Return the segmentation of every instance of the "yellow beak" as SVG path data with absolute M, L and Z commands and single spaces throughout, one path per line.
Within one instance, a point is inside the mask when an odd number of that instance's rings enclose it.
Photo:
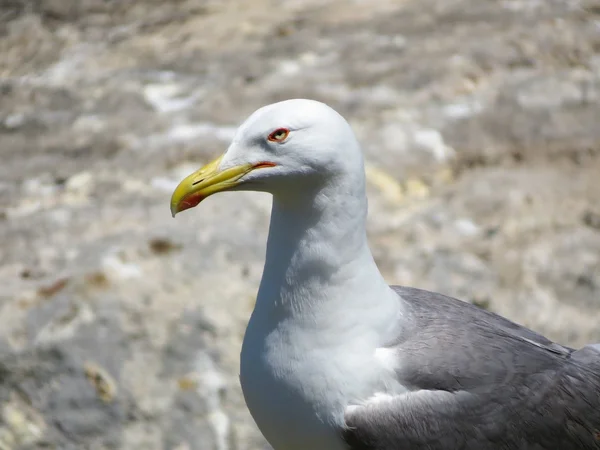
M 226 169 L 222 171 L 218 169 L 224 155 L 219 156 L 219 157 L 185 178 L 179 184 L 175 189 L 172 195 L 170 205 L 171 212 L 173 217 L 178 213 L 196 206 L 203 200 L 212 194 L 227 190 L 241 183 L 238 180 L 248 173 L 255 169 L 265 167 L 273 167 L 275 164 L 268 162 L 263 162 L 256 164 L 248 163 Z

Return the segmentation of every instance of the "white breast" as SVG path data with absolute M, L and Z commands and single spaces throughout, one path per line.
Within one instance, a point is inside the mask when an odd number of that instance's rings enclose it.
M 266 334 L 262 333 L 264 327 L 256 326 L 256 320 L 251 320 L 247 329 L 241 355 L 240 380 L 246 403 L 258 427 L 275 450 L 338 450 L 346 449 L 336 431 L 336 426 L 333 414 L 329 415 L 329 410 L 335 407 L 329 403 L 335 400 L 324 392 L 318 393 L 319 388 L 309 381 L 315 377 L 322 380 L 325 375 L 314 372 L 314 363 L 319 360 L 318 351 L 314 350 L 302 355 L 302 351 L 297 344 L 292 346 L 289 341 L 288 330 L 284 331 L 276 329 Z M 335 406 L 340 412 L 339 417 L 343 415 L 343 405 Z M 323 416 L 323 411 L 327 411 L 327 416 Z
M 266 327 L 257 316 L 253 315 L 247 328 L 241 355 L 240 380 L 247 405 L 260 430 L 275 450 L 343 450 L 347 448 L 339 436 L 339 430 L 344 424 L 343 414 L 347 405 L 366 399 L 381 391 L 398 391 L 391 366 L 392 355 L 365 342 L 355 342 L 350 339 L 335 339 L 337 347 L 333 348 L 318 335 L 286 323 L 275 327 Z

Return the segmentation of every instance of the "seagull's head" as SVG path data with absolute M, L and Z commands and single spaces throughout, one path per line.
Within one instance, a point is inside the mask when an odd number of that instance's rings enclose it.
M 268 192 L 276 195 L 299 190 L 308 191 L 318 190 L 321 185 L 341 175 L 357 172 L 363 174 L 361 151 L 349 125 L 343 117 L 327 105 L 313 100 L 295 99 L 268 105 L 254 112 L 240 127 L 226 152 L 211 162 L 183 179 L 173 193 L 171 200 L 171 211 L 173 215 L 197 205 L 204 199 L 217 192 L 236 190 L 250 190 Z

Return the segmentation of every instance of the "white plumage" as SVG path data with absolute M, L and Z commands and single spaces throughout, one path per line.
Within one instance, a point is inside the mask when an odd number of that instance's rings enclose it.
M 362 151 L 347 122 L 327 105 L 309 100 L 292 100 L 262 107 L 243 123 L 224 156 L 186 178 L 174 192 L 171 204 L 173 214 L 198 204 L 203 198 L 222 190 L 260 190 L 274 195 L 263 277 L 242 346 L 240 378 L 245 399 L 256 423 L 275 450 L 306 450 L 493 449 L 600 449 L 600 440 L 595 434 L 600 428 L 600 352 L 593 345 L 578 351 L 563 347 L 500 317 L 460 301 L 429 292 L 387 285 L 376 266 L 368 245 L 366 233 L 367 202 Z

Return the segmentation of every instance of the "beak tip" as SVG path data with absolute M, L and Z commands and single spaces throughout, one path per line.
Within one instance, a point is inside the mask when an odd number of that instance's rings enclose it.
M 170 208 L 170 210 L 172 218 L 176 218 L 175 217 L 181 210 L 176 203 L 171 203 Z
M 193 208 L 206 198 L 214 193 L 222 191 L 236 185 L 241 177 L 256 167 L 250 163 L 236 166 L 221 171 L 219 167 L 223 156 L 220 156 L 197 171 L 189 175 L 177 185 L 171 196 L 170 209 L 173 218 L 178 214 L 188 209 Z

